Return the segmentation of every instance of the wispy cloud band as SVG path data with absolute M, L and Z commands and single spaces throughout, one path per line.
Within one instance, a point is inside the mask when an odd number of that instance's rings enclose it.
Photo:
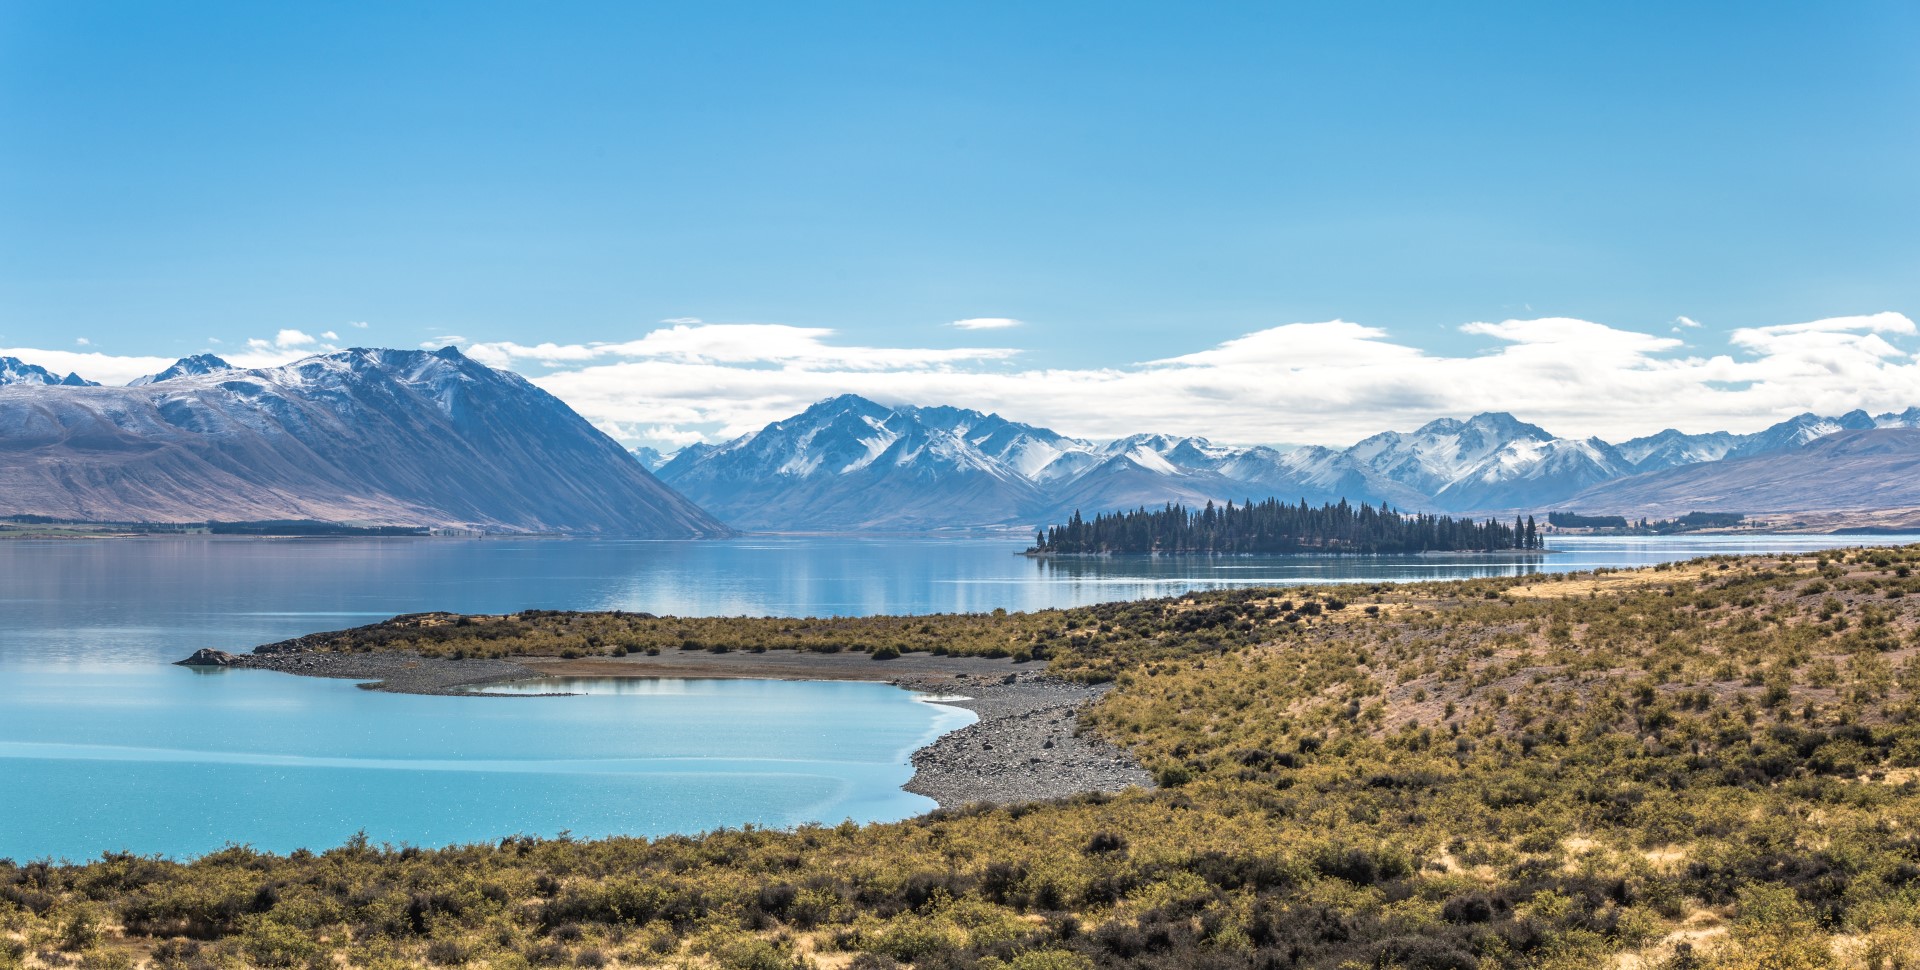
M 1731 331 L 1731 353 L 1700 356 L 1679 339 L 1566 318 L 1473 322 L 1460 329 L 1495 342 L 1485 353 L 1455 356 L 1432 354 L 1376 328 L 1346 321 L 1289 324 L 1261 330 L 1191 354 L 1110 368 L 1016 368 L 1008 365 L 1018 353 L 1010 348 L 947 350 L 840 345 L 831 330 L 776 326 L 678 326 L 620 344 L 526 348 L 508 344 L 476 344 L 473 354 L 499 366 L 543 365 L 550 370 L 534 380 L 620 436 L 676 444 L 696 430 L 711 439 L 743 434 L 833 394 L 855 392 L 893 403 L 955 403 L 1093 438 L 1150 430 L 1200 434 L 1228 441 L 1346 444 L 1382 429 L 1410 427 L 1434 417 L 1505 409 L 1560 433 L 1618 440 L 1679 425 L 1683 430 L 1753 430 L 1801 411 L 1896 410 L 1920 404 L 1920 362 L 1909 346 L 1916 326 L 1900 313 L 1883 313 Z
M 1686 431 L 1751 431 L 1801 411 L 1900 410 L 1920 404 L 1919 328 L 1902 313 L 1881 313 L 1732 330 L 1724 353 L 1702 355 L 1674 335 L 1645 333 L 1567 317 L 1472 323 L 1459 329 L 1491 342 L 1483 353 L 1442 356 L 1397 339 L 1383 329 L 1341 320 L 1275 326 L 1187 354 L 1118 367 L 1021 367 L 1018 348 L 879 347 L 839 342 L 833 329 L 766 324 L 667 323 L 630 340 L 576 344 L 483 342 L 465 348 L 482 363 L 519 370 L 624 441 L 669 447 L 732 437 L 791 414 L 822 398 L 851 391 L 890 403 L 955 404 L 1098 439 L 1147 430 L 1202 435 L 1229 442 L 1346 444 L 1386 428 L 1407 429 L 1435 417 L 1504 409 L 1561 434 L 1622 439 L 1674 426 Z M 170 361 L 86 352 L 0 349 L 52 369 L 118 383 L 160 369 Z M 284 333 L 233 363 L 253 367 L 326 346 Z

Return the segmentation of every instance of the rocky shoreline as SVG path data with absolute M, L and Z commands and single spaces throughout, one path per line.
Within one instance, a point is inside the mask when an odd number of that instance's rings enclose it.
M 187 667 L 270 670 L 302 676 L 358 680 L 363 689 L 396 693 L 451 696 L 473 694 L 475 688 L 486 684 L 537 677 L 542 675 L 524 664 L 502 660 L 428 658 L 409 653 L 345 653 L 295 652 L 264 654 L 232 654 L 205 648 L 176 664 Z
M 911 755 L 916 774 L 903 788 L 933 799 L 943 808 L 981 802 L 1008 803 L 1059 798 L 1087 792 L 1116 792 L 1130 787 L 1151 788 L 1154 780 L 1128 752 L 1100 739 L 1077 733 L 1079 711 L 1105 694 L 1111 685 L 1086 685 L 1050 679 L 1037 672 L 1019 672 L 995 681 L 920 683 L 910 680 L 895 681 L 896 685 L 940 698 L 937 702 L 965 708 L 980 717 L 976 723 L 944 735 Z
M 894 660 L 876 661 L 862 653 L 804 653 L 787 650 L 717 654 L 698 651 L 571 660 L 554 657 L 526 657 L 513 660 L 432 658 L 401 652 L 347 653 L 308 651 L 238 654 L 203 649 L 179 664 L 190 667 L 269 670 L 303 676 L 358 680 L 363 689 L 409 694 L 475 696 L 487 684 L 547 677 L 669 677 L 875 681 L 889 683 L 976 713 L 978 722 L 942 736 L 912 754 L 915 775 L 904 787 L 947 808 L 982 802 L 1013 803 L 1153 786 L 1152 778 L 1126 751 L 1099 739 L 1076 734 L 1079 710 L 1102 697 L 1111 685 L 1087 685 L 1050 679 L 1037 669 L 1005 659 L 908 654 Z

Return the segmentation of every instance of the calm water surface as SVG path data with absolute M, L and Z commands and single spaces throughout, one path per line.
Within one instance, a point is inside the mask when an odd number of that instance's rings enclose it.
M 434 845 L 520 834 L 661 834 L 735 825 L 894 819 L 927 810 L 930 801 L 901 791 L 911 750 L 973 717 L 878 684 L 707 681 L 573 683 L 582 696 L 475 698 L 371 694 L 350 684 L 249 671 L 199 672 L 168 665 L 200 646 L 242 651 L 260 643 L 422 610 L 620 609 L 692 615 L 834 615 L 1034 609 L 1247 585 L 1453 578 L 1647 564 L 1702 555 L 1920 541 L 1920 536 L 1557 539 L 1557 554 L 1520 561 L 1477 558 L 1028 560 L 1012 554 L 1018 540 L 752 539 L 717 542 L 186 539 L 0 542 L 0 856 L 85 858 L 110 849 L 192 856 L 236 841 L 274 850 L 335 845 L 362 829 L 374 840 Z

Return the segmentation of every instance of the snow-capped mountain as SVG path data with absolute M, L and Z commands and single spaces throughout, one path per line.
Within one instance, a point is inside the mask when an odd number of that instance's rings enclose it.
M 994 415 L 953 407 L 891 407 L 849 395 L 822 402 L 796 416 L 726 444 L 685 448 L 659 472 L 692 499 L 742 527 L 759 529 L 842 530 L 1036 525 L 1070 515 L 1158 504 L 1274 498 L 1316 504 L 1344 499 L 1423 511 L 1479 513 L 1556 504 L 1599 485 L 1665 469 L 1796 448 L 1825 434 L 1876 424 L 1886 427 L 1920 426 L 1920 408 L 1868 419 L 1861 411 L 1833 419 L 1804 414 L 1752 435 L 1665 432 L 1615 445 L 1597 438 L 1565 439 L 1504 412 L 1433 421 L 1412 432 L 1383 432 L 1346 449 L 1233 447 L 1198 438 L 1148 433 L 1099 444 Z
M 1901 412 L 1889 412 L 1874 416 L 1858 410 L 1834 418 L 1806 413 L 1787 419 L 1759 432 L 1744 435 L 1716 432 L 1688 435 L 1673 429 L 1621 443 L 1617 449 L 1633 463 L 1636 471 L 1644 473 L 1693 464 L 1766 454 L 1803 446 L 1817 439 L 1845 431 L 1874 429 L 1920 428 L 1920 407 L 1913 407 Z
M 129 382 L 128 386 L 143 386 L 189 376 L 199 376 L 233 369 L 231 365 L 220 357 L 210 354 L 200 354 L 179 359 L 172 365 L 157 374 L 141 377 Z
M 1628 440 L 1617 446 L 1617 450 L 1633 465 L 1636 472 L 1648 472 L 1698 463 L 1722 460 L 1739 445 L 1743 437 L 1724 432 L 1715 432 L 1689 435 L 1674 429 L 1667 429 L 1652 435 Z
M 1920 428 L 1920 406 L 1909 408 L 1902 412 L 1890 412 L 1874 416 L 1875 426 L 1879 428 L 1897 429 L 1904 428 Z
M 1015 468 L 1031 462 L 1032 447 L 1009 444 L 1021 435 L 987 423 L 991 416 L 954 409 L 889 408 L 852 394 L 820 402 L 797 415 L 715 448 L 687 448 L 660 469 L 661 478 L 725 520 L 742 528 L 779 531 L 840 530 L 882 531 L 996 524 L 1019 518 L 1037 505 L 1038 489 Z M 985 444 L 1001 443 L 1000 457 L 988 454 L 967 435 L 973 432 Z
M 124 388 L 107 388 L 0 357 L 0 512 L 63 518 L 155 521 L 309 519 L 372 524 L 464 525 L 486 529 L 673 536 L 723 534 L 729 525 L 767 531 L 881 531 L 1034 526 L 1068 516 L 1146 505 L 1256 500 L 1380 502 L 1407 511 L 1495 512 L 1560 504 L 1605 485 L 1698 465 L 1791 451 L 1845 432 L 1920 427 L 1920 407 L 1882 414 L 1800 415 L 1753 434 L 1663 432 L 1621 443 L 1559 437 L 1504 412 L 1432 421 L 1411 432 L 1382 432 L 1346 448 L 1235 447 L 1196 437 L 1144 433 L 1099 443 L 974 410 L 945 406 L 887 406 L 852 394 L 835 397 L 731 442 L 686 446 L 668 459 L 650 449 L 624 450 L 558 401 L 512 373 L 490 370 L 449 348 L 435 352 L 354 349 L 260 370 L 238 370 L 211 354 L 188 358 Z
M 1727 457 L 1740 458 L 1802 446 L 1816 439 L 1842 431 L 1874 429 L 1876 425 L 1874 418 L 1862 410 L 1856 410 L 1836 418 L 1803 413 L 1752 435 L 1744 436 Z
M 1431 497 L 1435 506 L 1448 511 L 1513 507 L 1561 498 L 1598 482 L 1630 473 L 1633 465 L 1605 441 L 1562 439 L 1502 412 L 1480 414 L 1465 421 L 1438 419 L 1411 433 L 1387 432 L 1369 437 L 1346 451 L 1348 455 L 1386 480 Z
M 436 352 L 352 349 L 257 371 L 210 367 L 207 361 L 183 360 L 144 385 L 124 387 L 0 387 L 0 514 L 35 514 L 67 519 L 158 522 L 310 519 L 345 523 L 457 526 L 496 531 L 564 532 L 672 537 L 726 534 L 730 530 L 656 480 L 620 446 L 552 396 L 513 373 L 487 368 L 450 347 Z
M 29 364 L 11 356 L 0 356 L 0 386 L 19 385 L 64 386 L 99 386 L 93 382 L 87 381 L 72 372 L 62 378 L 37 365 Z
M 959 436 L 982 453 L 1007 465 L 1024 479 L 1038 481 L 1059 477 L 1066 468 L 1052 468 L 1064 456 L 1090 454 L 1095 448 L 1093 442 L 1065 437 L 1050 430 L 1007 420 L 996 414 L 982 415 L 978 412 L 949 407 L 904 409 L 931 425 L 944 428 Z
M 653 448 L 645 446 L 629 448 L 630 453 L 645 467 L 650 471 L 655 471 L 667 462 L 668 458 L 659 451 Z
M 1802 512 L 1850 509 L 1909 509 L 1920 505 L 1920 430 L 1889 427 L 1840 430 L 1794 446 L 1742 457 L 1676 467 L 1604 483 L 1570 498 L 1563 507 L 1591 514 L 1616 514 L 1665 518 L 1693 511 L 1752 512 Z
M 1105 456 L 1074 477 L 1051 482 L 1041 519 L 1051 521 L 1063 519 L 1076 510 L 1102 511 L 1143 506 L 1157 506 L 1170 502 L 1193 504 L 1231 500 L 1229 496 L 1245 497 L 1246 486 L 1205 467 L 1183 467 L 1166 457 L 1183 443 L 1178 439 L 1167 439 L 1163 436 L 1142 436 L 1118 441 L 1102 450 Z

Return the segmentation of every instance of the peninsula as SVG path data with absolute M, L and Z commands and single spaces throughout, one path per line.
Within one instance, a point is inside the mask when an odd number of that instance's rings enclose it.
M 186 863 L 115 857 L 80 866 L 0 864 L 0 896 L 16 932 L 56 951 L 285 966 L 370 958 L 458 964 L 947 967 L 1160 966 L 1210 953 L 1222 966 L 1834 966 L 1843 952 L 1886 963 L 1915 956 L 1920 837 L 1899 821 L 1920 815 L 1920 546 L 1792 556 L 1718 557 L 1651 569 L 1413 584 L 1242 590 L 1025 614 L 815 620 L 666 618 L 624 614 L 421 615 L 275 646 L 263 658 L 383 657 L 423 664 L 643 663 L 652 648 L 689 666 L 763 648 L 768 663 L 885 668 L 932 646 L 949 662 L 1044 665 L 1049 682 L 1112 686 L 1078 713 L 1076 730 L 1124 748 L 1151 772 L 1157 787 L 1039 802 L 949 808 L 902 823 L 587 842 L 520 838 L 442 849 L 354 845 L 282 857 L 237 848 Z

